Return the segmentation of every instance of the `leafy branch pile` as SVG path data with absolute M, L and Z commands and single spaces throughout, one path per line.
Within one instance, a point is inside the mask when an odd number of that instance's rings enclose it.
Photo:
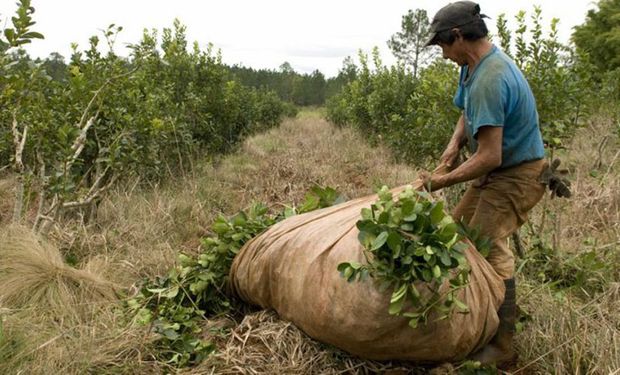
M 385 185 L 379 192 L 379 199 L 369 208 L 362 209 L 362 219 L 358 221 L 359 239 L 365 250 L 366 264 L 354 262 L 339 263 L 338 270 L 349 282 L 356 280 L 365 280 L 369 276 L 377 282 L 382 290 L 392 289 L 392 294 L 389 309 L 390 314 L 409 318 L 409 325 L 414 329 L 421 323 L 426 324 L 433 313 L 436 313 L 436 321 L 448 318 L 455 308 L 464 313 L 468 312 L 468 307 L 456 297 L 456 292 L 467 284 L 470 268 L 463 252 L 469 247 L 462 240 L 458 226 L 450 216 L 444 213 L 442 201 L 432 202 L 428 193 L 415 191 L 409 186 L 399 196 L 395 202 L 392 194 Z M 440 288 L 448 279 L 448 289 L 444 292 L 440 292 Z
M 202 328 L 201 324 L 208 318 L 228 312 L 232 309 L 232 302 L 226 292 L 229 271 L 235 256 L 245 243 L 277 222 L 294 215 L 311 211 L 338 203 L 342 200 L 334 189 L 314 187 L 306 196 L 305 201 L 298 207 L 286 207 L 279 213 L 270 213 L 269 208 L 261 203 L 253 204 L 249 209 L 240 212 L 230 218 L 218 217 L 211 227 L 212 235 L 202 239 L 202 253 L 195 257 L 184 254 L 179 254 L 179 265 L 169 271 L 166 276 L 146 281 L 136 296 L 128 301 L 128 307 L 139 324 L 150 325 L 152 330 L 160 336 L 156 343 L 161 358 L 171 364 L 180 367 L 198 363 L 215 349 L 212 343 L 201 338 Z

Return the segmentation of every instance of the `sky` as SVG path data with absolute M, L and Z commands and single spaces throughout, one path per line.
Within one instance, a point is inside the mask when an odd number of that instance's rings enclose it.
M 31 4 L 36 10 L 33 18 L 36 24 L 32 29 L 45 35 L 45 40 L 36 40 L 26 48 L 32 57 L 46 57 L 52 52 L 58 52 L 68 58 L 71 53 L 70 43 L 76 42 L 82 50 L 87 48 L 89 36 L 96 35 L 102 37 L 102 30 L 112 23 L 124 27 L 116 41 L 115 53 L 128 55 L 127 44 L 139 42 L 144 28 L 161 30 L 165 27 L 171 27 L 174 19 L 178 18 L 187 28 L 189 42 L 197 41 L 202 49 L 206 49 L 209 43 L 220 49 L 224 63 L 241 65 L 254 68 L 277 69 L 284 62 L 289 62 L 296 72 L 309 73 L 317 69 L 328 77 L 336 75 L 345 57 L 350 56 L 355 59 L 360 49 L 369 53 L 375 46 L 379 47 L 384 64 L 395 62 L 385 42 L 400 29 L 402 16 L 410 9 L 426 9 L 430 18 L 449 1 L 425 0 L 412 1 L 392 0 L 318 0 L 308 1 L 284 0 L 177 0 L 173 1 L 153 0 L 32 0 Z M 568 42 L 574 26 L 584 23 L 588 9 L 596 9 L 596 2 L 588 0 L 572 0 L 569 4 L 555 0 L 479 0 L 482 12 L 492 18 L 486 23 L 493 34 L 498 14 L 504 13 L 511 23 L 519 10 L 524 10 L 530 14 L 536 5 L 542 8 L 543 25 L 548 26 L 552 18 L 560 18 L 559 37 L 562 42 Z M 16 9 L 15 0 L 0 0 L 0 29 L 10 25 L 10 18 Z

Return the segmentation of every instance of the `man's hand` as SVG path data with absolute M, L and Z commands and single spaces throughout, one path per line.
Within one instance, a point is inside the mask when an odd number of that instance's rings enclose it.
M 444 187 L 444 183 L 441 175 L 436 174 L 432 174 L 427 171 L 419 171 L 418 178 L 422 181 L 424 189 L 430 192 L 438 190 Z
M 450 143 L 443 153 L 440 158 L 440 165 L 444 165 L 451 169 L 453 168 L 457 161 L 459 154 L 460 150 L 458 146 Z

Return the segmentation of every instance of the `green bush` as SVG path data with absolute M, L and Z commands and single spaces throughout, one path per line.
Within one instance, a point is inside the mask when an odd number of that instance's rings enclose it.
M 55 64 L 55 72 L 64 79 L 54 79 L 48 75 L 45 64 L 33 61 L 17 47 L 41 35 L 28 30 L 34 24 L 30 16 L 34 11 L 28 0 L 21 0 L 12 28 L 5 29 L 6 41 L 0 37 L 0 167 L 13 166 L 20 179 L 22 196 L 17 198 L 16 212 L 20 212 L 22 197 L 41 198 L 34 226 L 43 221 L 53 223 L 66 208 L 89 205 L 117 180 L 128 175 L 136 175 L 148 180 L 156 180 L 185 171 L 191 157 L 199 153 L 218 153 L 230 151 L 248 134 L 274 126 L 279 123 L 286 109 L 273 92 L 246 87 L 236 81 L 212 47 L 203 52 L 195 42 L 191 49 L 186 39 L 184 26 L 176 19 L 172 28 L 164 28 L 159 46 L 156 31 L 145 31 L 140 42 L 132 46 L 132 55 L 127 59 L 114 54 L 114 41 L 122 28 L 111 24 L 104 32 L 103 37 L 110 50 L 102 54 L 99 37 L 90 37 L 88 49 L 82 51 L 74 44 L 70 62 L 64 66 L 65 74 L 59 74 L 64 64 Z
M 530 18 L 532 27 L 528 30 L 525 11 L 521 11 L 516 15 L 517 27 L 515 33 L 507 29 L 504 16 L 500 15 L 497 23 L 499 41 L 505 52 L 512 56 L 526 77 L 536 100 L 543 139 L 550 149 L 562 147 L 572 137 L 591 107 L 593 95 L 592 76 L 593 67 L 588 60 L 587 56 L 579 54 L 558 42 L 557 32 L 558 19 L 552 19 L 549 34 L 545 37 L 542 30 L 542 11 L 536 6 Z M 511 39 L 514 34 L 514 45 Z
M 458 112 L 451 102 L 456 88 L 458 73 L 452 65 L 438 60 L 419 72 L 420 76 L 417 80 L 410 71 L 399 65 L 388 68 L 383 66 L 376 49 L 373 53 L 374 69 L 369 69 L 367 55 L 360 54 L 361 65 L 357 74 L 357 78 L 344 87 L 341 92 L 330 99 L 327 104 L 329 120 L 340 126 L 349 124 L 357 128 L 374 142 L 383 141 L 393 149 L 396 156 L 404 160 L 420 165 L 439 155 L 451 135 L 452 129 L 458 118 Z

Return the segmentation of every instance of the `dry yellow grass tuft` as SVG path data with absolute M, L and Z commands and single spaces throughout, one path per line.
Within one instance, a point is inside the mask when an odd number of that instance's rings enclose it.
M 60 373 L 83 373 L 103 363 L 103 367 L 121 363 L 125 357 L 136 361 L 135 353 L 149 338 L 144 335 L 143 329 L 132 328 L 131 322 L 119 314 L 117 292 L 118 286 L 102 277 L 98 272 L 108 266 L 105 258 L 94 255 L 80 270 L 66 264 L 58 248 L 48 241 L 37 237 L 28 229 L 17 226 L 9 226 L 0 233 L 0 322 L 0 373 L 6 374 L 19 373 L 39 374 Z
M 70 308 L 80 308 L 95 304 L 107 304 L 116 300 L 114 284 L 104 279 L 95 272 L 101 261 L 95 260 L 98 264 L 90 264 L 84 269 L 77 269 L 67 265 L 64 261 L 58 249 L 38 238 L 25 228 L 16 226 L 9 226 L 0 236 L 0 283 L 3 287 L 0 291 L 0 306 L 11 309 L 21 309 L 36 308 L 43 312 L 49 312 L 53 314 L 66 311 Z

